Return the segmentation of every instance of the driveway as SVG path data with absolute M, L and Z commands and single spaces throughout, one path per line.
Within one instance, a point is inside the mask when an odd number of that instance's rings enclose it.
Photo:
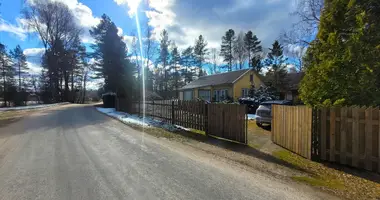
M 106 199 L 233 199 L 325 199 L 329 196 L 305 186 L 280 180 L 258 171 L 245 170 L 243 166 L 229 162 L 188 146 L 181 143 L 154 137 L 135 130 L 117 121 L 97 112 L 92 106 L 76 105 L 67 105 L 37 112 L 14 123 L 0 129 L 0 199 L 8 200 L 15 199 L 82 199 L 87 200 Z

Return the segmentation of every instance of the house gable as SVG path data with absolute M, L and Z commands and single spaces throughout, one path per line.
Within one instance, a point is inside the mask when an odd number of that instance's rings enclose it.
M 253 83 L 255 87 L 256 88 L 257 88 L 264 85 L 263 81 L 261 79 L 257 74 L 257 73 L 252 70 L 251 70 L 244 74 L 236 80 L 234 81 L 233 88 L 233 97 L 236 102 L 241 96 L 242 98 L 242 90 L 244 89 L 248 89 L 248 91 L 251 87 L 251 81 L 250 79 L 252 74 L 253 78 Z

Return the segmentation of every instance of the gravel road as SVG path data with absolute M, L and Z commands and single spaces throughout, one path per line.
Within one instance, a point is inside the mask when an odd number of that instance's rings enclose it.
M 260 172 L 244 170 L 239 164 L 231 164 L 213 156 L 180 143 L 144 134 L 129 127 L 96 111 L 92 106 L 74 105 L 66 105 L 37 112 L 14 123 L 0 129 L 0 199 L 8 200 L 15 199 L 81 199 L 85 200 L 108 199 L 229 199 L 325 199 L 330 197 L 309 187 L 276 179 Z

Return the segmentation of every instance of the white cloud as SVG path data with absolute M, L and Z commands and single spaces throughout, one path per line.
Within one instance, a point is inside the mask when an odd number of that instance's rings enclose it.
M 18 24 L 16 25 L 11 24 L 3 19 L 0 18 L 0 31 L 8 32 L 11 33 L 15 35 L 23 41 L 25 40 L 27 35 L 27 31 L 23 28 L 22 27 L 18 20 Z
M 294 8 L 294 2 L 287 0 L 268 0 L 266 1 L 256 0 L 187 0 L 148 0 L 150 9 L 145 12 L 149 20 L 149 25 L 153 27 L 155 38 L 159 38 L 160 32 L 164 29 L 168 30 L 170 39 L 175 40 L 176 44 L 181 48 L 194 44 L 195 39 L 202 34 L 208 42 L 208 48 L 220 48 L 221 38 L 229 28 L 234 29 L 236 34 L 241 31 L 245 32 L 251 30 L 258 36 L 265 48 L 269 47 L 275 39 L 278 39 L 279 33 L 283 30 L 289 28 L 294 20 L 289 14 Z M 130 6 L 129 2 L 134 0 L 114 0 L 117 4 Z M 129 7 L 131 12 L 133 8 Z
M 79 27 L 83 29 L 82 39 L 81 37 L 82 42 L 87 43 L 93 43 L 94 41 L 90 35 L 89 32 L 90 29 L 100 23 L 101 18 L 93 16 L 92 10 L 89 7 L 82 3 L 77 0 L 48 0 L 46 1 L 55 2 L 60 2 L 66 5 L 72 13 Z M 32 4 L 37 0 L 28 0 L 27 3 Z M 21 22 L 25 21 L 25 19 L 20 19 L 20 23 Z
M 41 57 L 43 54 L 45 50 L 44 48 L 29 48 L 27 49 L 26 49 L 22 52 L 28 57 L 37 56 Z
M 132 43 L 134 36 L 132 36 L 124 35 L 123 38 L 122 37 L 124 43 L 126 44 L 128 51 L 131 51 L 132 45 Z
M 29 73 L 33 75 L 36 75 L 41 73 L 42 68 L 40 64 L 38 64 L 31 62 L 27 61 L 27 64 L 29 69 Z
M 141 2 L 141 0 L 113 0 L 119 5 L 129 5 L 127 6 L 131 9 L 128 12 L 129 15 L 131 16 L 135 14 L 139 5 Z
M 118 32 L 116 33 L 120 36 L 122 36 L 123 33 L 123 29 L 119 27 L 117 27 Z
M 148 66 L 151 71 L 154 67 L 154 63 L 150 60 L 149 60 L 146 58 L 141 59 L 141 56 L 131 56 L 130 58 L 132 62 L 136 62 L 136 59 L 139 63 L 139 65 L 141 65 L 141 61 L 143 61 L 143 66 L 145 67 L 147 62 L 148 62 Z

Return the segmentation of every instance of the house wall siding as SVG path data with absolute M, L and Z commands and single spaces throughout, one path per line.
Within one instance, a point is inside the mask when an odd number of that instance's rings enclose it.
M 193 89 L 193 98 L 194 100 L 198 98 L 198 88 L 194 88 L 196 89 Z
M 216 90 L 220 90 L 227 89 L 228 91 L 228 96 L 232 98 L 233 98 L 233 89 L 232 84 L 225 84 L 227 85 L 223 85 L 213 86 L 211 89 L 211 96 L 212 98 L 210 99 L 214 100 L 214 91 Z
M 247 88 L 250 89 L 251 87 L 250 77 L 251 73 L 253 76 L 253 80 L 255 88 L 257 88 L 261 86 L 262 85 L 264 85 L 260 78 L 257 75 L 257 74 L 252 71 L 251 71 L 247 73 L 237 81 L 234 83 L 233 88 L 234 93 L 233 96 L 233 97 L 236 102 L 242 95 L 242 90 L 243 88 Z

